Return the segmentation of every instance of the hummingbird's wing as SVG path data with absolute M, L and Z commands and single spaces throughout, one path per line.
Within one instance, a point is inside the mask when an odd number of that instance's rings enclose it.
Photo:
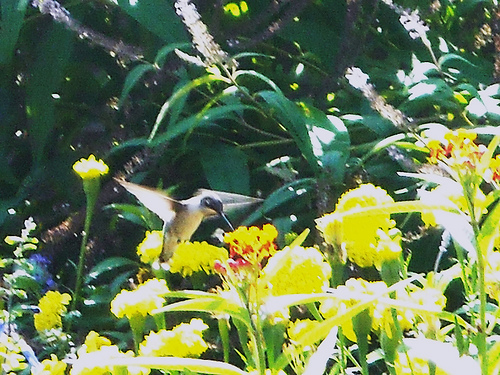
M 239 194 L 217 191 L 206 189 L 200 189 L 196 191 L 196 195 L 209 194 L 213 194 L 218 197 L 221 201 L 223 205 L 224 212 L 229 212 L 249 206 L 263 201 L 263 199 L 251 197 Z
M 174 220 L 176 214 L 175 207 L 181 203 L 169 197 L 165 194 L 157 190 L 129 182 L 117 179 L 114 180 L 125 188 L 128 192 L 132 194 L 148 209 L 160 217 L 167 226 Z

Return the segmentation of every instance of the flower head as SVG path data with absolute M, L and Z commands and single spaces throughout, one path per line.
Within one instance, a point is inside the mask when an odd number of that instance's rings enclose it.
M 119 318 L 126 316 L 129 320 L 135 316 L 145 316 L 154 310 L 161 307 L 165 301 L 163 294 L 170 292 L 164 280 L 150 279 L 133 291 L 122 290 L 111 302 L 111 312 Z
M 395 201 L 388 195 L 386 191 L 371 184 L 364 184 L 343 194 L 340 198 L 333 213 L 325 215 L 317 220 L 317 227 L 322 233 L 326 243 L 345 250 L 349 259 L 361 267 L 369 267 L 375 264 L 377 260 L 377 248 L 379 237 L 379 229 L 387 233 L 395 225 L 394 221 L 390 219 L 390 214 L 380 210 L 373 213 L 359 214 L 350 215 L 349 211 L 354 211 L 365 208 L 375 207 L 381 204 L 391 203 Z
M 222 248 L 211 245 L 206 242 L 182 242 L 177 248 L 174 254 L 170 260 L 170 272 L 175 273 L 181 273 L 183 277 L 192 275 L 194 272 L 203 271 L 208 274 L 213 273 L 216 262 L 226 261 L 228 258 L 227 249 Z
M 139 255 L 141 262 L 145 263 L 150 264 L 157 260 L 160 256 L 162 251 L 163 245 L 163 235 L 162 231 L 147 231 L 144 239 L 137 247 L 137 254 Z
M 96 160 L 95 156 L 92 153 L 87 160 L 83 158 L 78 161 L 74 163 L 73 168 L 78 175 L 84 180 L 90 179 L 94 179 L 103 175 L 107 174 L 110 168 L 101 160 Z
M 254 226 L 252 227 L 238 227 L 235 231 L 224 235 L 224 241 L 229 244 L 230 253 L 230 257 L 234 260 L 241 258 L 252 264 L 259 264 L 273 254 L 276 250 L 276 246 L 274 242 L 278 234 L 276 228 L 270 224 L 265 224 L 262 229 Z
M 128 351 L 125 353 L 121 352 L 116 345 L 101 346 L 99 350 L 86 353 L 83 352 L 79 353 L 78 359 L 73 364 L 69 375 L 101 375 L 118 374 L 145 375 L 149 374 L 150 369 L 146 367 L 132 366 L 127 366 L 124 372 L 119 372 L 118 366 L 109 364 L 109 362 L 118 359 L 134 357 L 134 353 L 132 351 Z
M 51 354 L 50 359 L 44 359 L 41 364 L 38 368 L 32 370 L 32 375 L 64 375 L 66 370 L 67 364 L 59 360 L 55 354 Z
M 99 335 L 96 331 L 90 331 L 86 336 L 84 344 L 79 348 L 77 353 L 80 356 L 86 353 L 94 352 L 99 350 L 103 347 L 112 345 L 111 341 L 107 338 Z
M 182 323 L 178 325 L 171 330 L 162 330 L 150 333 L 140 345 L 140 354 L 143 356 L 165 356 L 188 357 L 198 357 L 207 350 L 208 346 L 204 340 L 202 334 L 209 327 L 200 319 L 193 319 L 188 323 Z
M 264 293 L 276 296 L 282 295 L 293 294 L 320 293 L 329 285 L 329 281 L 331 274 L 331 268 L 320 251 L 315 248 L 305 248 L 298 246 L 291 248 L 286 248 L 278 252 L 270 258 L 267 264 L 261 271 L 258 282 L 261 289 Z
M 26 369 L 28 365 L 25 361 L 25 356 L 21 354 L 22 351 L 17 342 L 10 336 L 8 336 L 4 333 L 0 333 L 0 369 L 4 372 L 8 374 L 21 373 L 22 370 Z
M 61 294 L 57 291 L 48 291 L 40 300 L 38 305 L 40 312 L 34 315 L 34 323 L 36 330 L 40 332 L 46 330 L 57 328 L 61 328 L 62 323 L 61 315 L 67 311 L 66 305 L 68 305 L 71 300 L 71 296 L 66 293 Z

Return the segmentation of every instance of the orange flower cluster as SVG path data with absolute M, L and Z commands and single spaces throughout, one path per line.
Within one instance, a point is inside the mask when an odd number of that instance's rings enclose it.
M 263 260 L 268 258 L 275 253 L 277 247 L 274 241 L 278 234 L 276 228 L 270 224 L 265 224 L 262 229 L 254 226 L 252 227 L 240 227 L 233 231 L 224 235 L 224 240 L 229 246 L 231 262 L 236 262 L 235 266 L 242 266 L 246 264 L 255 265 L 259 264 L 260 265 Z
M 430 151 L 429 161 L 434 164 L 439 161 L 445 161 L 449 164 L 464 166 L 474 168 L 478 163 L 481 157 L 484 153 L 486 149 L 483 145 L 477 145 L 474 141 L 478 135 L 471 131 L 464 129 L 459 129 L 457 130 L 448 132 L 444 136 L 445 141 L 444 145 L 440 140 L 430 140 L 427 145 Z

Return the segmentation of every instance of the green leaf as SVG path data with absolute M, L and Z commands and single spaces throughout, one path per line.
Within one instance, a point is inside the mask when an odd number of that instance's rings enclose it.
M 82 366 L 88 365 L 89 361 L 100 367 L 111 366 L 144 367 L 166 371 L 177 371 L 181 372 L 187 370 L 197 373 L 220 375 L 247 375 L 249 374 L 232 365 L 222 362 L 211 360 L 171 357 L 159 357 L 111 358 L 104 359 L 102 355 L 98 356 L 90 353 L 81 360 L 86 362 Z M 73 367 L 80 365 L 77 361 Z
M 345 166 L 350 153 L 350 140 L 348 131 L 341 119 L 334 116 L 328 116 L 313 106 L 301 102 L 301 107 L 307 119 L 306 125 L 308 132 L 310 141 L 313 148 L 313 152 L 324 172 L 329 174 L 331 178 L 340 184 L 344 181 Z
M 242 225 L 247 225 L 252 223 L 264 216 L 268 215 L 271 211 L 300 196 L 307 193 L 307 192 L 315 187 L 316 179 L 310 178 L 304 178 L 285 185 L 271 193 L 264 201 L 260 208 L 253 213 L 242 222 Z
M 232 192 L 246 195 L 250 195 L 250 175 L 248 167 L 247 155 L 240 149 L 236 147 L 224 144 L 204 147 L 200 149 L 200 160 L 206 177 L 209 183 L 211 189 L 228 192 Z
M 132 89 L 142 77 L 146 72 L 157 70 L 153 64 L 141 64 L 136 66 L 130 71 L 125 80 L 121 95 L 119 101 L 118 106 L 121 107 Z
M 8 65 L 14 55 L 14 52 L 21 28 L 22 28 L 26 11 L 29 1 L 27 0 L 16 1 L 10 0 L 0 0 L 0 65 Z
M 86 283 L 94 281 L 101 277 L 110 272 L 118 273 L 120 268 L 137 268 L 137 263 L 127 258 L 121 257 L 110 257 L 99 263 L 88 273 Z
M 31 78 L 27 81 L 26 94 L 26 110 L 30 127 L 30 135 L 33 142 L 33 158 L 39 166 L 45 157 L 46 148 L 48 144 L 50 136 L 56 124 L 55 105 L 52 94 L 58 90 L 64 76 L 65 69 L 70 56 L 74 39 L 74 35 L 62 26 L 54 23 L 48 26 L 49 29 L 37 46 L 35 54 L 37 56 L 30 70 Z
M 157 36 L 168 43 L 181 42 L 190 42 L 190 39 L 180 19 L 176 14 L 172 5 L 173 3 L 160 0 L 138 0 L 134 1 L 126 0 L 118 0 L 117 3 L 125 12 L 134 18 L 137 22 Z
M 306 116 L 296 103 L 288 99 L 281 93 L 273 91 L 262 91 L 257 94 L 265 101 L 269 108 L 269 113 L 278 120 L 283 127 L 290 133 L 306 161 L 315 172 L 320 172 L 319 164 L 316 155 L 315 155 L 307 127 L 308 120 Z
M 243 111 L 241 110 L 250 109 L 255 110 L 255 108 L 251 106 L 240 104 L 235 104 L 233 105 L 228 105 L 220 107 L 209 108 L 185 119 L 171 126 L 163 133 L 155 137 L 151 142 L 151 146 L 157 146 L 169 141 L 197 127 L 208 126 L 213 125 L 215 121 L 228 118 L 234 112 Z

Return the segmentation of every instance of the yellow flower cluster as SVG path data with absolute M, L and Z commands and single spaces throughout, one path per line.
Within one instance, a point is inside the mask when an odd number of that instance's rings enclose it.
M 349 259 L 361 267 L 369 267 L 381 263 L 386 255 L 392 258 L 400 254 L 394 254 L 401 250 L 397 245 L 397 239 L 391 243 L 389 252 L 379 244 L 380 238 L 395 237 L 390 230 L 395 227 L 395 222 L 390 219 L 390 214 L 380 210 L 362 214 L 355 211 L 365 208 L 374 208 L 382 204 L 392 203 L 395 201 L 382 188 L 369 184 L 364 184 L 343 194 L 340 198 L 333 213 L 327 214 L 317 220 L 317 227 L 322 233 L 326 243 L 345 251 Z M 387 244 L 386 240 L 383 244 Z
M 103 175 L 107 174 L 110 168 L 101 160 L 96 160 L 96 157 L 94 155 L 90 155 L 88 159 L 83 158 L 76 162 L 73 166 L 74 171 L 84 180 L 90 179 L 94 179 Z
M 487 294 L 493 299 L 500 302 L 500 251 L 492 251 L 486 256 L 485 279 L 485 286 Z
M 36 330 L 40 332 L 45 330 L 49 330 L 55 328 L 62 328 L 62 322 L 61 315 L 67 311 L 66 305 L 68 305 L 71 300 L 71 296 L 66 293 L 61 294 L 57 291 L 48 291 L 40 300 L 38 305 L 40 312 L 34 315 L 34 323 Z
M 253 265 L 260 264 L 265 259 L 272 255 L 276 250 L 276 246 L 274 242 L 278 234 L 276 228 L 270 224 L 265 224 L 262 229 L 254 226 L 252 227 L 239 227 L 234 232 L 226 233 L 224 236 L 224 241 L 229 244 L 230 254 L 230 258 L 234 260 L 242 259 Z
M 261 272 L 259 278 L 258 282 L 262 295 L 271 295 L 275 296 L 291 294 L 321 293 L 329 285 L 329 281 L 331 274 L 331 268 L 320 251 L 315 248 L 305 248 L 297 246 L 292 248 L 288 247 L 278 252 L 270 258 L 268 262 Z
M 119 350 L 118 346 L 114 345 L 100 347 L 99 350 L 87 353 L 82 353 L 72 366 L 70 373 L 70 375 L 105 375 L 114 374 L 147 375 L 150 373 L 150 369 L 146 367 L 132 366 L 127 366 L 126 368 L 110 365 L 107 363 L 111 360 L 134 357 L 134 354 L 131 350 L 124 353 Z
M 105 337 L 100 336 L 96 331 L 91 331 L 87 336 L 83 345 L 77 350 L 78 359 L 73 365 L 69 375 L 106 375 L 120 373 L 135 375 L 147 375 L 151 371 L 147 368 L 133 366 L 129 366 L 125 369 L 121 370 L 126 372 L 120 372 L 113 366 L 106 365 L 106 362 L 114 359 L 134 357 L 133 351 L 121 352 L 117 346 L 112 344 L 110 340 Z
M 139 256 L 142 263 L 150 264 L 158 260 L 161 254 L 163 245 L 163 235 L 162 231 L 147 231 L 144 239 L 137 247 L 137 253 Z
M 50 359 L 46 359 L 42 361 L 40 366 L 38 368 L 32 369 L 32 375 L 64 375 L 66 370 L 67 364 L 59 360 L 55 354 L 51 354 Z
M 204 340 L 202 334 L 209 327 L 200 319 L 193 319 L 188 323 L 182 323 L 169 330 L 162 330 L 150 333 L 140 345 L 139 354 L 147 357 L 154 356 L 196 357 L 198 357 L 207 350 L 208 346 Z
M 140 285 L 133 291 L 122 290 L 111 302 L 111 312 L 119 318 L 126 316 L 129 320 L 135 316 L 145 316 L 155 309 L 160 308 L 165 301 L 163 295 L 169 292 L 165 280 L 151 279 Z
M 13 340 L 11 336 L 8 336 L 4 333 L 0 333 L 0 367 L 1 373 L 12 374 L 19 373 L 23 370 L 27 368 L 27 363 L 25 363 L 25 357 L 21 353 L 21 349 L 17 343 Z
M 290 321 L 287 330 L 287 335 L 289 339 L 293 345 L 297 346 L 297 343 L 302 341 L 302 336 L 307 333 L 321 323 L 320 321 L 308 319 L 299 320 L 294 321 Z M 306 343 L 306 345 L 311 345 L 315 343 Z M 302 350 L 306 348 L 298 348 Z
M 430 325 L 439 323 L 434 314 L 422 312 L 423 310 L 440 311 L 445 307 L 446 298 L 441 291 L 431 287 L 420 288 L 412 285 L 408 291 L 398 291 L 395 298 L 399 302 L 419 305 L 418 309 L 398 307 L 396 313 L 398 324 L 403 331 L 411 329 L 416 324 L 423 324 L 422 329 L 428 330 Z M 354 306 L 374 298 L 388 297 L 389 291 L 387 285 L 381 281 L 369 282 L 362 279 L 348 279 L 344 285 L 337 287 L 333 298 L 322 303 L 319 309 L 323 316 L 330 317 L 345 313 Z M 390 306 L 375 299 L 367 308 L 372 322 L 371 330 L 379 335 L 383 330 L 387 336 L 391 338 L 396 330 L 394 321 Z M 351 318 L 342 324 L 343 333 L 350 341 L 357 342 Z
M 184 277 L 189 276 L 198 271 L 203 271 L 207 274 L 213 273 L 215 261 L 223 262 L 228 260 L 228 254 L 226 249 L 211 245 L 204 241 L 205 242 L 184 242 L 179 245 L 176 250 L 170 261 L 170 272 L 175 273 L 181 273 Z

